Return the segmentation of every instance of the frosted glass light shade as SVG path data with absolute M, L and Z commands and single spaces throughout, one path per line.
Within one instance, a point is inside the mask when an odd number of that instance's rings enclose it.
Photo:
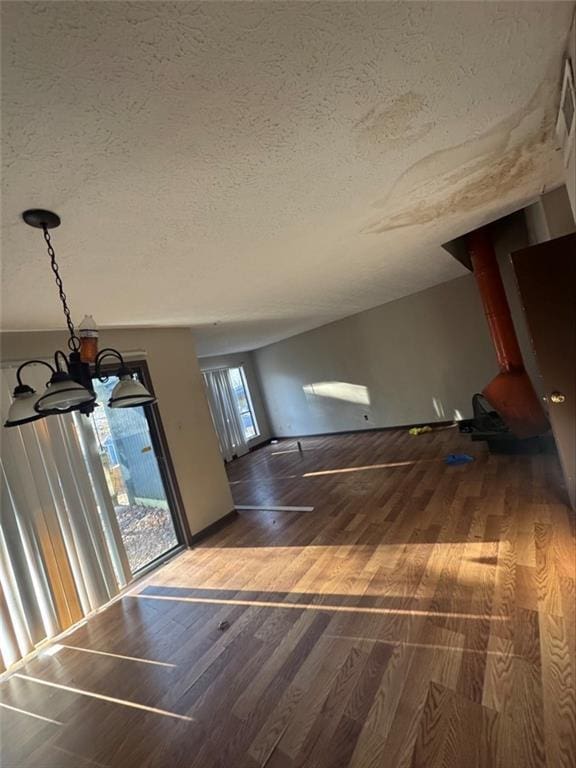
M 67 412 L 78 409 L 82 404 L 87 403 L 94 402 L 96 398 L 96 394 L 73 380 L 68 374 L 62 372 L 58 372 L 53 375 L 44 392 L 35 405 L 35 409 L 38 413 L 47 415 L 52 413 Z
M 143 384 L 129 374 L 123 374 L 112 391 L 108 405 L 112 408 L 124 408 L 148 405 L 154 403 L 156 399 L 143 385 Z
M 13 427 L 22 425 L 43 418 L 42 414 L 36 412 L 34 407 L 38 397 L 37 393 L 30 387 L 26 385 L 18 385 L 14 391 L 14 399 L 10 406 L 6 420 L 4 424 L 5 427 Z

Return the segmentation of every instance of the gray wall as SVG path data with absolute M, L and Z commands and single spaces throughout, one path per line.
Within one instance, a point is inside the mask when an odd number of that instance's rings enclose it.
M 496 365 L 473 278 L 466 276 L 260 349 L 254 353 L 273 432 L 278 436 L 302 435 L 437 421 L 470 415 L 471 398 L 496 372 Z
M 273 434 L 280 437 L 413 424 L 471 417 L 471 396 L 483 388 L 497 372 L 497 364 L 473 275 L 468 275 L 254 351 L 254 358 Z M 523 215 L 516 215 L 495 234 L 495 243 L 503 277 L 526 366 L 536 388 L 540 392 L 540 379 L 516 289 L 509 253 L 529 245 Z
M 536 201 L 525 209 L 528 234 L 530 244 L 536 244 L 576 232 L 576 227 L 566 186 L 563 185 L 543 195 Z
M 252 351 L 232 354 L 199 358 L 199 364 L 202 371 L 212 368 L 243 366 L 258 427 L 260 435 L 248 442 L 250 446 L 256 445 L 269 439 L 271 435 L 268 416 L 261 392 L 259 378 L 255 370 Z

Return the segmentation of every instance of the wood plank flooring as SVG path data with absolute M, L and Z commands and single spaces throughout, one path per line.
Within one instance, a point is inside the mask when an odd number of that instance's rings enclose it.
M 401 768 L 572 768 L 576 754 L 574 518 L 559 496 L 559 472 L 554 456 L 493 456 L 450 429 L 413 437 L 402 431 L 303 440 L 304 454 L 289 440 L 264 448 L 233 463 L 228 470 L 236 503 L 245 505 L 312 506 L 310 513 L 246 511 L 222 531 L 158 570 L 136 589 L 69 635 L 53 655 L 38 656 L 1 685 L 2 767 L 7 768 Z M 455 468 L 444 465 L 443 455 L 463 450 L 476 456 L 476 462 Z

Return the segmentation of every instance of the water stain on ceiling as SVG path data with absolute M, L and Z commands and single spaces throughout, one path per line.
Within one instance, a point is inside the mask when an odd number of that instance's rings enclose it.
M 394 149 L 401 145 L 410 144 L 425 136 L 432 128 L 434 124 L 430 122 L 422 122 L 421 115 L 427 104 L 423 94 L 411 91 L 393 98 L 388 104 L 384 104 L 379 107 L 372 107 L 356 124 L 359 141 L 379 145 Z
M 553 145 L 554 121 L 556 101 L 553 77 L 543 81 L 525 106 L 478 137 L 454 147 L 430 154 L 407 169 L 397 181 L 384 199 L 375 203 L 375 207 L 387 209 L 387 216 L 364 227 L 366 233 L 383 233 L 394 229 L 429 223 L 455 214 L 471 212 L 494 203 L 515 190 L 519 191 L 538 182 L 538 174 L 541 167 L 551 156 L 550 150 Z

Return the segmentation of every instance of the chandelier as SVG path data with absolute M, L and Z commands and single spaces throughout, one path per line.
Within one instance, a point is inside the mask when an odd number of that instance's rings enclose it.
M 112 348 L 106 348 L 98 352 L 96 338 L 78 336 L 75 330 L 51 240 L 50 230 L 59 226 L 61 221 L 58 215 L 50 211 L 38 209 L 24 211 L 22 218 L 26 224 L 42 230 L 68 329 L 68 357 L 61 349 L 55 352 L 53 365 L 45 360 L 29 360 L 20 365 L 16 372 L 17 381 L 7 419 L 4 426 L 11 427 L 19 426 L 48 416 L 76 411 L 86 415 L 91 414 L 96 406 L 96 394 L 91 383 L 94 377 L 105 383 L 107 378 L 102 369 L 105 360 L 115 359 L 117 366 L 114 373 L 119 380 L 111 392 L 108 406 L 112 408 L 125 408 L 149 405 L 155 402 L 155 398 L 143 385 L 126 365 L 120 352 Z M 50 377 L 43 392 L 39 395 L 23 381 L 23 371 L 30 365 L 41 365 L 50 369 Z

